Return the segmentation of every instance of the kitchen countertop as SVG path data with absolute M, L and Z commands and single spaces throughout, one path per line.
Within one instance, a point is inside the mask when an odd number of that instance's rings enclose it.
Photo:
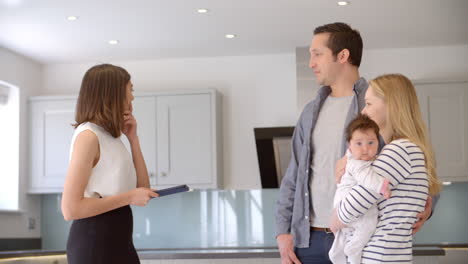
M 221 259 L 244 258 L 278 258 L 280 257 L 278 249 L 276 247 L 238 248 L 232 248 L 227 247 L 223 248 L 186 248 L 164 249 L 145 249 L 137 250 L 140 259 Z M 25 251 L 0 251 L 0 259 L 29 257 L 46 256 L 51 256 L 64 257 L 66 251 L 42 250 L 27 250 Z M 439 247 L 414 247 L 413 252 L 413 256 L 445 256 L 445 250 Z M 468 247 L 468 245 L 463 246 Z

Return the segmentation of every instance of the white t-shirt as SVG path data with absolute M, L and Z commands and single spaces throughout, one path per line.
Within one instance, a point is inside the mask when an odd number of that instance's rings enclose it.
M 339 97 L 328 96 L 321 107 L 315 127 L 312 133 L 312 148 L 314 152 L 311 164 L 312 174 L 311 172 L 310 188 L 312 204 L 310 220 L 311 226 L 318 227 L 329 227 L 329 221 L 333 207 L 333 203 L 336 186 L 334 172 L 336 161 L 341 158 L 343 133 L 345 133 L 345 122 L 352 100 L 355 96 Z
M 85 122 L 76 128 L 72 139 L 70 151 L 70 159 L 73 152 L 73 146 L 77 136 L 82 132 L 86 130 L 90 130 L 97 136 L 99 143 L 100 156 L 98 162 L 92 170 L 89 180 L 84 192 L 84 197 L 105 197 L 114 195 L 128 191 L 136 187 L 136 172 L 131 155 L 126 148 L 120 138 L 114 138 L 111 134 L 101 127 L 91 122 Z

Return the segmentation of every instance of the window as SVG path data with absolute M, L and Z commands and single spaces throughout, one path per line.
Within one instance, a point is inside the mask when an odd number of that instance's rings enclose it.
M 15 86 L 0 80 L 0 120 L 1 124 L 0 133 L 0 164 L 1 171 L 0 176 L 1 180 L 0 189 L 0 210 L 11 211 L 17 211 L 19 208 L 19 128 L 19 89 Z

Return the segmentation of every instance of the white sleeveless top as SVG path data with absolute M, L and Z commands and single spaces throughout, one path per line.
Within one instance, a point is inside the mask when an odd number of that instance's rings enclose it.
M 77 136 L 82 132 L 86 130 L 90 130 L 97 136 L 99 143 L 100 156 L 98 162 L 92 170 L 89 180 L 84 192 L 84 197 L 106 197 L 122 193 L 130 190 L 136 188 L 136 173 L 132 158 L 132 157 L 124 145 L 120 138 L 115 138 L 103 128 L 91 122 L 84 122 L 76 128 L 72 138 L 70 153 L 70 160 L 73 150 L 73 146 Z

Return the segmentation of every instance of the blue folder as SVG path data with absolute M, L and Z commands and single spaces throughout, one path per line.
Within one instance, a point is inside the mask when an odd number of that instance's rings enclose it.
M 180 185 L 176 186 L 164 189 L 160 189 L 155 192 L 158 193 L 160 197 L 177 193 L 190 191 L 190 188 L 186 185 Z

